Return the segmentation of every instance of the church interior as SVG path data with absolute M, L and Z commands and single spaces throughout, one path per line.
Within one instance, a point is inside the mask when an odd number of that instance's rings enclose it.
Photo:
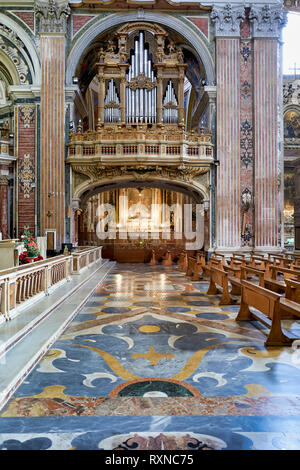
M 290 13 L 300 14 L 298 0 L 241 1 L 145 0 L 8 0 L 0 6 L 0 450 L 53 450 L 152 451 L 185 451 L 193 454 L 201 450 L 266 451 L 300 450 L 300 73 L 295 62 L 289 74 L 282 72 L 283 34 Z

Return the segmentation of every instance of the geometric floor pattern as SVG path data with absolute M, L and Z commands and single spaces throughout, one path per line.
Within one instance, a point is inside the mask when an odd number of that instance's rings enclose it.
M 95 291 L 69 326 L 19 387 L 0 413 L 0 449 L 63 450 L 129 449 L 204 450 L 300 450 L 300 350 L 295 347 L 267 348 L 263 345 L 267 334 L 258 324 L 234 321 L 240 305 L 219 306 L 220 296 L 207 296 L 208 282 L 192 282 L 174 266 L 169 267 L 140 264 L 117 264 Z M 300 321 L 285 320 L 283 326 L 300 339 Z

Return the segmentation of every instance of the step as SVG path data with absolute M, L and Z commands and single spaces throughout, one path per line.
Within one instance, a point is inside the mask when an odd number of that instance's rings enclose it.
M 103 261 L 100 266 L 96 263 L 81 275 L 73 276 L 71 281 L 62 285 L 50 295 L 38 301 L 13 320 L 8 332 L 4 328 L 0 328 L 0 341 L 5 342 L 4 352 L 0 358 L 0 409 L 4 406 L 17 388 L 24 380 L 41 358 L 64 331 L 80 310 L 97 287 L 105 278 L 115 265 L 115 262 Z M 27 317 L 30 323 L 27 328 L 24 324 Z M 13 322 L 17 322 L 19 317 L 18 326 L 13 326 Z M 67 291 L 65 286 L 69 287 Z

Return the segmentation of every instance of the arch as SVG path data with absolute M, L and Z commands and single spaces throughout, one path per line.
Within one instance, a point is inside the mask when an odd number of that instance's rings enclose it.
M 0 51 L 0 58 L 1 68 L 5 68 L 8 77 L 10 78 L 6 80 L 10 83 L 7 84 L 10 85 L 15 84 L 16 85 L 20 83 L 19 80 L 19 75 L 15 66 L 10 58 L 1 50 Z
M 142 22 L 152 22 L 166 26 L 183 35 L 182 31 L 184 31 L 184 36 L 193 47 L 202 62 L 205 69 L 208 83 L 214 83 L 214 67 L 212 58 L 210 53 L 202 38 L 180 20 L 165 13 L 160 13 L 148 11 L 143 11 L 142 17 L 137 11 L 130 11 L 125 13 L 120 13 L 114 14 L 105 19 L 101 19 L 92 25 L 75 44 L 71 50 L 67 60 L 66 81 L 67 85 L 71 85 L 73 77 L 75 74 L 76 68 L 82 56 L 93 40 L 102 33 L 112 28 L 127 22 L 131 22 L 135 21 Z
M 22 27 L 14 21 L 6 16 L 0 12 L 0 23 L 6 26 L 12 30 L 22 42 L 27 50 L 27 53 L 24 49 L 20 49 L 16 43 L 15 46 L 22 54 L 30 71 L 32 78 L 32 84 L 39 85 L 41 82 L 41 73 L 40 62 L 38 54 L 35 45 L 33 41 Z
M 208 201 L 210 199 L 209 190 L 207 187 L 198 181 L 182 181 L 174 179 L 169 179 L 157 176 L 145 178 L 134 178 L 124 175 L 124 176 L 112 179 L 105 179 L 97 181 L 98 180 L 92 181 L 90 180 L 79 185 L 74 192 L 73 196 L 73 200 L 78 201 L 80 198 L 83 202 L 87 198 L 96 193 L 113 189 L 125 187 L 154 187 L 168 189 L 190 195 L 194 197 L 196 203 L 200 203 L 204 201 Z

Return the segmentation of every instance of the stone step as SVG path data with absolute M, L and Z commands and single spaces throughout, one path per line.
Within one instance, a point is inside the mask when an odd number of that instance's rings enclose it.
M 100 284 L 116 264 L 107 260 L 101 262 L 96 263 L 82 274 L 72 277 L 71 281 L 60 286 L 50 295 L 36 302 L 20 313 L 20 315 L 11 321 L 0 326 L 0 342 L 2 353 L 0 357 L 0 410 L 41 358 L 62 333 L 86 302 L 96 287 Z

